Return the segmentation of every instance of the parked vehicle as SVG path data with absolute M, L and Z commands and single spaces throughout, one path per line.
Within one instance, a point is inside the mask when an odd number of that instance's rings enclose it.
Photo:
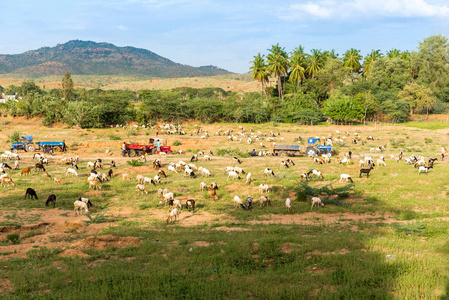
M 12 152 L 17 153 L 19 149 L 20 150 L 23 150 L 27 152 L 39 151 L 50 152 L 50 150 L 54 152 L 62 152 L 67 150 L 66 146 L 65 141 L 51 142 L 40 142 L 34 143 L 33 138 L 32 136 L 22 136 L 21 139 L 23 141 L 16 143 L 12 143 L 11 148 Z
M 149 141 L 149 144 L 145 145 L 139 144 L 125 143 L 126 152 L 122 150 L 122 155 L 124 156 L 129 155 L 127 156 L 133 157 L 147 154 L 148 155 L 157 154 L 161 152 L 167 153 L 168 154 L 172 154 L 171 146 L 163 145 L 162 144 L 163 140 L 161 139 L 155 139 L 151 138 Z M 157 143 L 159 142 L 161 144 L 160 149 L 160 151 L 158 151 Z
M 314 145 L 318 140 L 319 142 L 319 138 L 308 138 L 308 142 L 309 146 L 307 146 L 305 153 L 308 156 L 322 155 L 323 154 L 333 155 L 332 145 L 322 145 L 314 146 Z
M 281 156 L 304 156 L 304 154 L 300 152 L 300 146 L 298 145 L 277 145 L 277 144 L 273 146 L 273 154 Z

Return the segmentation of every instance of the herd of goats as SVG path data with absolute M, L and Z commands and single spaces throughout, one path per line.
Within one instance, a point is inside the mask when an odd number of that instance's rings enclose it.
M 185 176 L 194 178 L 198 176 L 207 177 L 212 176 L 211 172 L 203 167 L 197 167 L 194 162 L 211 160 L 212 152 L 199 151 L 191 157 L 188 163 L 181 160 L 177 163 L 171 162 L 167 165 L 167 172 L 163 170 L 160 158 L 156 158 L 152 163 L 152 168 L 157 173 L 153 178 L 137 174 L 135 190 L 140 193 L 148 194 L 147 186 L 161 184 L 162 178 L 166 178 L 168 172 L 176 174 L 181 173 Z M 86 180 L 91 190 L 102 190 L 101 183 L 111 180 L 114 175 L 115 162 L 111 161 L 107 172 L 103 173 L 103 162 L 101 157 L 94 162 L 87 162 L 86 166 L 90 171 Z M 266 142 L 285 141 L 280 135 L 272 132 L 268 135 L 260 132 L 247 131 L 241 126 L 235 136 L 232 129 L 224 132 L 220 130 L 215 135 L 227 136 L 228 140 L 241 141 L 245 139 L 248 144 L 258 141 L 263 148 L 262 140 Z M 170 210 L 167 223 L 178 220 L 180 210 L 184 207 L 189 210 L 195 211 L 195 200 L 191 199 L 186 200 L 184 204 L 174 197 L 174 193 L 161 188 L 156 192 L 160 199 L 160 204 L 169 206 Z M 6 150 L 1 156 L 0 171 L 1 186 L 6 187 L 11 185 L 15 187 L 15 181 L 6 173 L 7 169 L 19 170 L 20 158 L 18 154 Z M 391 154 L 391 159 L 397 162 L 404 160 L 406 164 L 415 166 L 418 170 L 418 174 L 426 173 L 434 167 L 434 162 L 439 159 L 430 157 L 427 161 L 424 157 L 412 155 L 406 159 L 402 151 L 396 156 Z M 242 160 L 237 157 L 233 157 L 233 166 L 227 166 L 224 170 L 228 180 L 239 180 L 246 174 L 246 184 L 251 185 L 253 181 L 251 172 L 247 174 L 241 166 Z M 365 174 L 367 178 L 375 166 L 386 166 L 385 158 L 382 154 L 375 160 L 370 156 L 359 155 L 360 177 Z M 55 184 L 62 184 L 63 180 L 59 177 L 52 177 L 45 168 L 49 163 L 49 157 L 43 154 L 35 153 L 33 157 L 35 173 L 40 172 L 48 179 L 53 179 Z M 316 165 L 322 165 L 331 163 L 331 159 L 340 165 L 352 164 L 353 155 L 350 150 L 341 157 L 333 157 L 329 154 L 318 155 L 311 157 Z M 71 166 L 65 168 L 65 176 L 79 176 L 78 172 L 79 156 L 74 157 L 64 157 L 57 161 L 60 165 Z M 80 197 L 74 203 L 74 209 L 76 214 L 88 213 L 90 207 L 94 205 L 88 198 Z M 331 133 L 328 137 L 318 137 L 323 144 L 342 144 L 350 134 L 347 132 L 342 134 L 338 131 L 334 131 L 340 138 L 333 138 Z M 218 200 L 218 185 L 215 181 L 209 185 L 201 181 L 200 186 L 201 191 L 207 191 L 211 201 Z M 270 191 L 269 184 L 260 184 L 258 188 L 261 195 L 259 199 L 260 207 L 271 205 L 271 201 L 267 195 Z M 249 210 L 253 208 L 252 204 L 253 200 L 251 196 L 247 196 L 245 204 L 239 196 L 235 196 L 232 200 L 235 208 Z M 301 180 L 308 181 L 315 177 L 324 179 L 322 172 L 314 169 L 300 175 Z M 295 162 L 289 158 L 280 162 L 280 170 L 295 166 Z M 355 182 L 349 174 L 341 174 L 339 183 Z M 351 140 L 352 144 L 364 144 L 360 134 L 356 132 Z M 24 196 L 38 199 L 36 191 L 28 187 Z M 56 205 L 56 195 L 50 194 L 46 202 L 46 206 Z M 31 167 L 24 167 L 18 175 L 21 177 L 31 175 Z M 324 205 L 319 197 L 313 197 L 311 201 L 312 207 Z M 289 211 L 293 211 L 291 198 L 286 198 L 284 207 Z M 265 168 L 262 174 L 267 177 L 275 176 L 273 169 Z M 382 146 L 370 149 L 370 153 L 381 153 L 386 149 Z M 201 139 L 209 137 L 207 131 L 203 132 L 199 129 L 193 133 L 201 135 Z M 121 177 L 124 181 L 131 180 L 129 173 L 123 173 Z M 269 151 L 259 151 L 257 156 L 272 155 Z M 441 160 L 448 149 L 442 147 Z M 141 161 L 146 161 L 147 156 L 140 156 Z M 368 136 L 365 140 L 374 140 L 373 136 Z M 167 154 L 160 152 L 161 156 Z

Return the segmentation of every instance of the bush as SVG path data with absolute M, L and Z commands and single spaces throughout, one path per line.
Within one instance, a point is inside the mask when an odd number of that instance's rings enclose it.
M 10 234 L 7 236 L 7 240 L 13 243 L 14 244 L 18 244 L 20 243 L 20 239 L 19 234 L 15 233 L 14 234 Z
M 119 135 L 111 134 L 107 136 L 109 137 L 108 138 L 111 140 L 120 140 L 122 139 Z
M 183 144 L 177 140 L 176 140 L 171 144 L 174 146 L 179 146 Z
M 137 160 L 134 160 L 134 159 L 130 161 L 127 161 L 127 164 L 133 167 L 142 166 L 143 164 L 144 163 Z
M 11 142 L 16 143 L 14 142 L 19 142 L 20 140 L 21 135 L 20 132 L 16 131 L 15 132 L 8 136 L 10 141 Z

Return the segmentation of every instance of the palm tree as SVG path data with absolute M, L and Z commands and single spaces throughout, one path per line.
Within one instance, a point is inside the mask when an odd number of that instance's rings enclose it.
M 383 54 L 379 51 L 381 50 L 372 50 L 371 53 L 366 56 L 365 56 L 363 64 L 363 75 L 365 76 L 369 73 L 372 66 L 375 61 L 383 56 Z
M 264 55 L 261 55 L 259 52 L 258 55 L 254 56 L 254 60 L 250 62 L 251 64 L 250 69 L 252 73 L 251 77 L 253 78 L 251 79 L 257 80 L 262 83 L 261 84 L 262 88 L 262 93 L 266 96 L 264 85 L 265 82 L 268 82 L 268 76 L 267 67 L 266 63 L 264 59 Z
M 387 51 L 387 57 L 391 59 L 393 58 L 397 58 L 400 57 L 401 52 L 399 52 L 401 51 L 397 49 L 393 49 L 389 51 Z
M 268 68 L 268 72 L 275 75 L 277 77 L 278 85 L 278 90 L 280 98 L 283 99 L 282 85 L 281 76 L 283 76 L 287 73 L 288 69 L 288 65 L 289 63 L 287 57 L 287 53 L 284 49 L 280 47 L 279 44 L 272 45 L 272 48 L 268 50 L 271 52 L 267 56 Z
M 323 55 L 327 61 L 328 58 L 336 59 L 338 58 L 338 54 L 336 54 L 334 49 L 330 50 L 332 51 L 327 51 L 327 50 L 323 52 Z
M 297 46 L 291 54 L 290 61 L 290 75 L 289 79 L 292 81 L 296 81 L 297 85 L 299 86 L 302 79 L 305 79 L 305 77 L 306 57 L 309 56 L 305 53 L 304 52 L 304 48 L 301 46 Z
M 346 51 L 343 58 L 342 57 L 343 65 L 344 67 L 348 67 L 351 68 L 354 73 L 358 73 L 360 69 L 360 61 L 362 57 L 359 52 L 361 51 L 353 48 L 349 49 L 351 50 Z
M 308 66 L 306 70 L 306 71 L 310 77 L 311 75 L 313 79 L 314 78 L 316 73 L 320 70 L 324 63 L 323 55 L 321 51 L 322 50 L 315 49 L 311 49 L 312 53 L 308 58 Z

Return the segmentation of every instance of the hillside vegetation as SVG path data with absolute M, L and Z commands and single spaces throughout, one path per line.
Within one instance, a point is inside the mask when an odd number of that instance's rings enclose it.
M 43 47 L 36 50 L 32 50 L 16 55 L 0 55 L 0 74 L 11 73 L 36 76 L 61 75 L 67 72 L 79 75 L 142 75 L 156 77 L 187 77 L 210 76 L 222 74 L 229 74 L 230 72 L 214 66 L 202 66 L 198 68 L 180 64 L 158 55 L 148 50 L 131 47 L 120 47 L 107 43 L 99 43 L 88 41 L 73 40 L 66 43 L 57 45 L 53 47 Z

